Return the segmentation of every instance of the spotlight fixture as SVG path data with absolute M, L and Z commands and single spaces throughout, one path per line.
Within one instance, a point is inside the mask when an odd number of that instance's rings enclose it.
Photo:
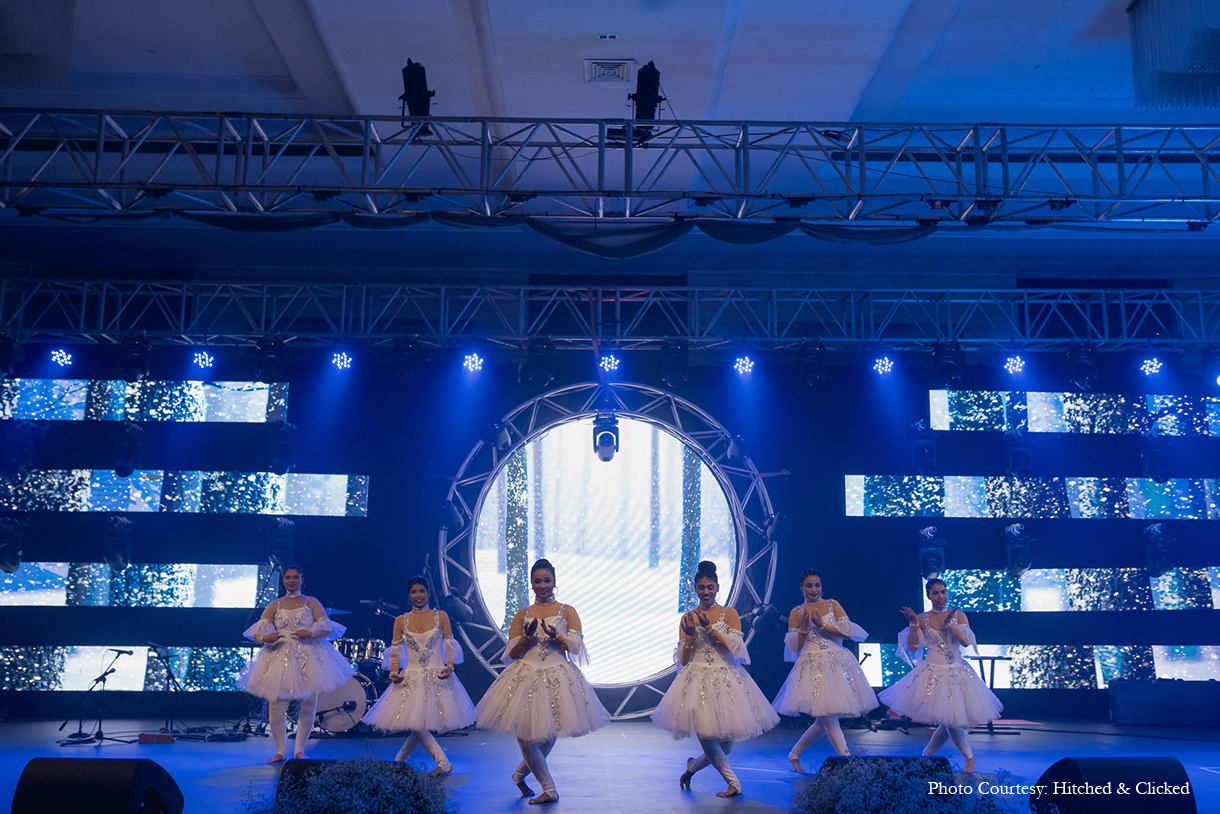
M 779 543 L 786 537 L 791 527 L 791 520 L 786 514 L 780 513 L 773 513 L 767 519 L 764 528 L 765 536 L 768 541 L 774 543 Z
M 603 351 L 600 356 L 598 367 L 603 371 L 607 373 L 617 372 L 620 365 L 620 360 L 615 353 L 608 351 Z
M 1003 366 L 1005 371 L 1011 375 L 1016 376 L 1022 373 L 1025 366 L 1025 362 L 1019 354 L 1014 353 L 1007 356 Z
M 1097 385 L 1098 380 L 1097 369 L 1097 355 L 1094 349 L 1081 346 L 1073 346 L 1068 353 L 1071 384 L 1083 391 L 1092 391 Z
M 661 347 L 662 363 L 662 382 L 672 389 L 680 386 L 688 380 L 688 351 L 686 343 L 680 340 L 672 339 L 666 339 Z
M 1032 439 L 1029 438 L 1026 424 L 1022 424 L 1008 433 L 1005 441 L 1007 453 L 1007 473 L 1018 478 L 1028 477 L 1032 474 L 1033 466 Z
M 819 342 L 815 344 L 802 344 L 799 353 L 800 375 L 805 384 L 812 387 L 824 381 L 826 377 L 826 347 Z
M 550 338 L 536 338 L 531 340 L 527 348 L 525 373 L 530 382 L 542 388 L 547 387 L 555 379 L 554 364 L 555 346 Z
M 1005 528 L 1006 550 L 1006 573 L 1012 577 L 1020 577 L 1032 567 L 1032 550 L 1031 545 L 1035 540 L 1025 535 L 1023 524 L 1015 523 Z
M 594 450 L 600 460 L 604 462 L 610 462 L 619 448 L 619 431 L 617 419 L 614 413 L 610 412 L 598 413 L 594 421 L 593 432 L 593 442 Z
M 441 527 L 451 534 L 458 532 L 466 526 L 466 519 L 458 504 L 453 501 L 445 501 L 441 506 L 440 511 Z
M 402 76 L 404 92 L 399 98 L 402 105 L 402 115 L 409 115 L 416 118 L 430 116 L 431 99 L 435 96 L 435 91 L 429 90 L 427 86 L 426 71 L 424 66 L 409 59 L 407 65 L 402 68 Z M 423 123 L 418 131 L 418 135 L 429 135 L 430 131 L 427 124 Z
M 938 531 L 936 527 L 929 526 L 919 531 L 920 540 L 919 549 L 919 559 L 921 575 L 924 580 L 939 578 L 945 569 L 945 561 L 944 550 L 946 543 L 944 539 L 938 535 Z
M 472 373 L 481 371 L 485 360 L 476 352 L 472 351 L 464 354 L 462 365 L 464 370 Z
M 739 355 L 734 362 L 733 369 L 740 375 L 745 375 L 751 373 L 755 365 L 754 361 L 747 355 Z
M 1156 357 L 1148 357 L 1143 360 L 1140 366 L 1140 371 L 1146 376 L 1153 376 L 1160 373 L 1163 367 L 1163 363 Z
M 912 466 L 917 474 L 926 475 L 933 473 L 937 466 L 937 443 L 935 433 L 928 426 L 925 420 L 921 419 L 913 424 L 914 438 L 911 445 L 912 453 Z
M 946 389 L 958 389 L 962 385 L 965 363 L 965 355 L 957 341 L 946 344 L 937 343 L 933 351 L 933 366 L 936 379 L 939 384 Z
M 487 428 L 487 436 L 489 444 L 497 453 L 502 454 L 510 449 L 512 445 L 511 435 L 507 426 L 502 421 L 495 421 Z
M 200 369 L 205 370 L 212 368 L 215 362 L 215 357 L 206 350 L 196 351 L 193 355 L 193 364 Z
M 140 425 L 126 420 L 120 424 L 115 449 L 114 472 L 117 477 L 126 478 L 131 476 L 139 467 L 144 444 L 144 430 Z
M 894 363 L 888 355 L 883 355 L 876 358 L 871 368 L 878 374 L 883 376 L 888 375 L 893 371 Z
M 652 60 L 637 71 L 637 87 L 635 92 L 627 96 L 634 104 L 633 118 L 639 120 L 655 120 L 658 105 L 666 99 L 660 95 L 660 72 Z
M 474 617 L 474 612 L 470 605 L 459 596 L 455 594 L 447 594 L 440 600 L 439 605 L 440 609 L 448 615 L 451 621 L 455 621 L 458 623 L 469 623 Z
M 255 376 L 260 382 L 271 383 L 283 380 L 285 365 L 285 346 L 282 340 L 270 337 L 265 337 L 257 343 L 258 356 L 256 361 Z
M 121 378 L 130 383 L 142 381 L 148 378 L 151 365 L 151 344 L 144 338 L 129 338 L 123 342 L 123 359 L 121 369 Z
M 741 435 L 733 435 L 729 440 L 725 455 L 726 461 L 732 464 L 736 464 L 748 458 L 745 442 Z
M 1140 440 L 1140 449 L 1144 475 L 1158 484 L 1165 484 L 1170 480 L 1172 468 L 1170 458 L 1169 442 L 1163 433 L 1159 424 L 1154 421 L 1150 427 L 1142 436 Z
M 51 361 L 60 367 L 72 366 L 73 362 L 73 358 L 70 353 L 62 349 L 53 349 L 50 355 Z
M 339 371 L 345 371 L 351 368 L 354 362 L 354 358 L 344 351 L 338 351 L 332 354 L 331 364 Z

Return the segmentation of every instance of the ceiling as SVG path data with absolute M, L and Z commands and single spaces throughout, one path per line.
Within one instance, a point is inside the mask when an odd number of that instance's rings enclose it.
M 792 121 L 1213 124 L 1217 110 L 1139 108 L 1134 101 L 1127 0 L 1032 0 L 1019 4 L 980 0 L 626 0 L 614 3 L 498 0 L 214 0 L 168 4 L 151 0 L 0 0 L 0 107 L 253 112 L 299 114 L 395 114 L 402 87 L 399 70 L 409 58 L 426 66 L 437 116 L 627 118 L 631 83 L 586 82 L 585 59 L 653 60 L 661 71 L 663 118 Z M 110 228 L 19 220 L 11 211 L 0 213 L 1 263 L 8 274 L 145 269 L 190 270 L 197 275 L 350 276 L 610 273 L 693 275 L 812 280 L 917 279 L 994 286 L 1032 277 L 1164 279 L 1182 287 L 1210 284 L 1214 234 L 1095 238 L 1091 236 L 933 237 L 905 247 L 831 246 L 798 236 L 750 247 L 726 247 L 694 234 L 660 252 L 629 262 L 602 261 L 513 229 L 473 233 L 434 225 L 403 235 L 355 235 L 341 225 L 290 237 L 236 236 L 193 225 Z

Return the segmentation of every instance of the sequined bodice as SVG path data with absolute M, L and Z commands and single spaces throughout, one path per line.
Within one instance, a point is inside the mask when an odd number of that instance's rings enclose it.
M 428 667 L 431 663 L 441 667 L 444 659 L 441 653 L 443 636 L 440 626 L 439 613 L 434 611 L 433 619 L 434 627 L 430 630 L 420 633 L 414 633 L 408 629 L 404 629 L 403 651 L 405 656 L 405 665 L 417 665 L 421 667 Z
M 925 658 L 928 663 L 935 665 L 952 665 L 961 662 L 961 654 L 959 645 L 950 632 L 930 629 L 922 631 L 923 640 L 926 646 Z
M 539 624 L 532 639 L 531 644 L 522 657 L 523 661 L 543 664 L 557 659 L 562 660 L 566 659 L 565 651 L 553 643 L 550 638 L 541 628 L 543 618 L 539 618 Z M 559 634 L 567 633 L 567 625 L 564 615 L 565 606 L 561 605 L 557 616 L 545 617 L 546 623 Z M 531 618 L 527 614 L 523 624 L 528 625 Z
M 699 663 L 709 666 L 718 666 L 728 663 L 728 651 L 712 637 L 709 630 L 697 625 L 693 637 L 693 651 L 690 659 L 687 664 Z M 731 632 L 724 620 L 728 608 L 723 608 L 717 622 L 713 623 L 710 627 L 720 630 L 721 634 L 727 636 Z
M 842 639 L 829 633 L 823 629 L 810 625 L 802 651 L 807 654 L 814 653 L 836 648 L 843 649 Z M 833 601 L 828 601 L 828 612 L 821 617 L 824 625 L 836 625 L 836 620 L 833 611 Z
M 311 626 L 314 621 L 312 611 L 308 604 L 296 609 L 288 610 L 278 606 L 274 618 L 276 630 L 283 636 L 289 636 L 293 631 Z

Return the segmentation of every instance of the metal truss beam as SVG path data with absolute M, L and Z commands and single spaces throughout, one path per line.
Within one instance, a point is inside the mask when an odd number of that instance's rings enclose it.
M 1032 349 L 1057 349 L 1084 342 L 1102 351 L 1153 347 L 1195 349 L 1220 342 L 1220 290 L 1066 290 L 835 289 L 292 284 L 273 283 L 2 280 L 0 284 L 0 329 L 25 341 L 119 342 L 135 333 L 162 344 L 209 343 L 223 345 L 247 345 L 269 335 L 307 346 L 347 341 L 389 346 L 408 335 L 431 347 L 457 346 L 475 340 L 510 349 L 522 349 L 532 338 L 548 337 L 560 347 L 589 348 L 596 339 L 626 348 L 657 348 L 666 339 L 683 339 L 693 351 L 740 343 L 781 350 L 814 339 L 831 348 L 919 348 L 956 340 L 966 349 L 1018 345 Z
M 0 206 L 71 213 L 133 214 L 172 211 L 266 214 L 344 212 L 384 215 L 437 211 L 495 216 L 523 213 L 534 217 L 668 219 L 678 216 L 738 220 L 768 220 L 780 217 L 855 224 L 934 223 L 965 226 L 992 223 L 1029 224 L 1210 223 L 1220 215 L 1220 126 L 932 124 L 858 124 L 799 122 L 713 122 L 362 117 L 0 109 Z

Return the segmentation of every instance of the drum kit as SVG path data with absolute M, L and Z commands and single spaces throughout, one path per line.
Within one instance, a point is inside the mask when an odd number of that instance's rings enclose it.
M 317 724 L 320 729 L 333 734 L 345 732 L 354 728 L 389 684 L 388 644 L 383 640 L 370 638 L 341 638 L 332 642 L 339 653 L 356 667 L 356 673 L 335 691 L 319 696 L 317 708 Z M 376 616 L 396 617 L 400 610 L 399 606 L 379 600 L 361 600 L 361 604 L 372 609 Z M 346 615 L 352 612 L 327 608 L 327 616 Z

